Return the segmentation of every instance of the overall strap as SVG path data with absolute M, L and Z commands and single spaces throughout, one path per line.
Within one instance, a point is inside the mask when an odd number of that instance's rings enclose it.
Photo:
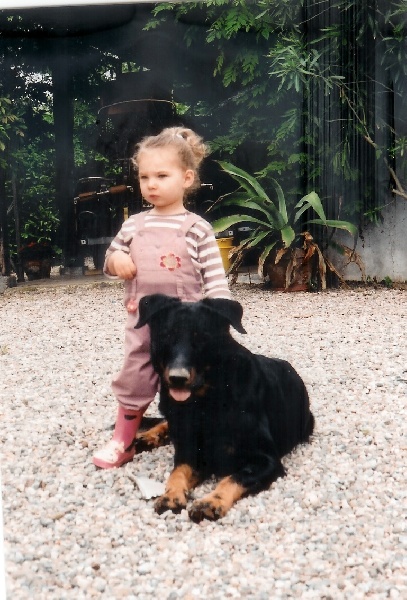
M 144 227 L 145 212 L 139 212 L 141 213 L 134 214 L 133 217 L 134 221 L 136 225 L 136 231 Z
M 185 235 L 193 225 L 197 222 L 202 219 L 202 217 L 195 213 L 188 213 L 184 221 L 181 225 L 180 227 L 180 231 Z

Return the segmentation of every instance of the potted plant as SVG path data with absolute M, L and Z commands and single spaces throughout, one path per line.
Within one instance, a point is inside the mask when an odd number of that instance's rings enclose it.
M 31 213 L 25 222 L 21 231 L 21 237 L 25 242 L 19 249 L 19 256 L 24 270 L 29 280 L 45 278 L 49 278 L 51 270 L 52 258 L 61 251 L 53 244 L 53 240 L 56 229 L 59 223 L 59 218 L 55 214 L 50 203 L 44 202 L 40 202 L 33 213 Z
M 271 287 L 287 290 L 300 290 L 309 289 L 311 279 L 316 279 L 319 286 L 325 290 L 327 268 L 338 276 L 342 282 L 343 279 L 322 248 L 310 232 L 310 226 L 314 230 L 319 227 L 324 230 L 344 229 L 356 238 L 358 229 L 348 221 L 327 219 L 319 196 L 313 191 L 305 195 L 292 207 L 288 206 L 282 188 L 275 179 L 270 179 L 274 189 L 273 197 L 265 189 L 256 178 L 245 171 L 227 162 L 219 161 L 221 168 L 240 184 L 240 188 L 236 191 L 221 197 L 211 206 L 210 211 L 227 210 L 231 207 L 239 209 L 239 213 L 221 217 L 212 223 L 215 232 L 221 231 L 238 224 L 249 224 L 253 226 L 246 239 L 232 249 L 229 255 L 231 263 L 228 273 L 233 275 L 236 281 L 238 269 L 247 253 L 255 248 L 259 250 L 258 269 L 260 277 L 269 276 Z M 363 265 L 359 257 L 351 248 L 339 243 L 332 243 L 332 247 L 348 256 L 349 260 L 355 261 L 361 269 L 364 276 Z

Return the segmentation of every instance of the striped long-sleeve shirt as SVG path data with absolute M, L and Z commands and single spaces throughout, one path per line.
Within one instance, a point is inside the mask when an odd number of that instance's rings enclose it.
M 213 297 L 230 298 L 231 296 L 220 253 L 212 227 L 205 219 L 201 218 L 186 233 L 186 242 L 189 255 L 195 268 L 202 278 L 203 286 L 203 293 L 205 297 Z M 107 269 L 107 261 L 113 252 L 122 251 L 129 254 L 131 242 L 136 232 L 136 225 L 134 217 L 130 217 L 124 223 L 107 250 L 104 268 L 104 272 L 107 277 L 114 278 Z M 165 216 L 145 214 L 145 228 L 170 228 L 179 229 L 187 214 Z

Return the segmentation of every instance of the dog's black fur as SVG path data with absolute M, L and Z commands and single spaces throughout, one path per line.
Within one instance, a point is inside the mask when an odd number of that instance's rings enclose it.
M 314 424 L 306 388 L 301 378 L 288 362 L 253 354 L 234 339 L 229 330 L 231 324 L 238 332 L 245 333 L 241 323 L 242 307 L 238 302 L 225 299 L 205 299 L 196 303 L 182 302 L 176 298 L 155 294 L 143 298 L 140 303 L 138 328 L 148 324 L 151 331 L 151 356 L 153 365 L 160 377 L 161 385 L 159 409 L 168 422 L 169 434 L 175 449 L 174 470 L 167 485 L 166 492 L 156 503 L 157 512 L 168 510 L 178 511 L 185 507 L 188 490 L 211 475 L 224 477 L 214 492 L 192 506 L 190 517 L 197 522 L 205 518 L 216 519 L 224 515 L 233 503 L 244 495 L 256 493 L 269 487 L 272 482 L 286 473 L 280 459 L 298 444 L 309 440 Z

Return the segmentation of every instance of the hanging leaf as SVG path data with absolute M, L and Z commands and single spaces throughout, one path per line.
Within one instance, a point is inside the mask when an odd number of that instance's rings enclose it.
M 356 226 L 351 223 L 346 221 L 332 220 L 325 220 L 323 221 L 319 219 L 311 219 L 306 222 L 306 224 L 317 224 L 336 229 L 340 229 L 345 230 L 355 237 L 358 235 L 358 230 Z
M 266 246 L 261 255 L 259 258 L 258 265 L 258 273 L 259 277 L 263 278 L 264 276 L 264 264 L 273 249 L 276 245 L 278 241 L 275 241 L 270 244 Z
M 285 248 L 281 248 L 277 251 L 275 260 L 275 264 L 278 264 L 283 256 L 289 251 L 289 248 L 287 247 L 283 247 Z

